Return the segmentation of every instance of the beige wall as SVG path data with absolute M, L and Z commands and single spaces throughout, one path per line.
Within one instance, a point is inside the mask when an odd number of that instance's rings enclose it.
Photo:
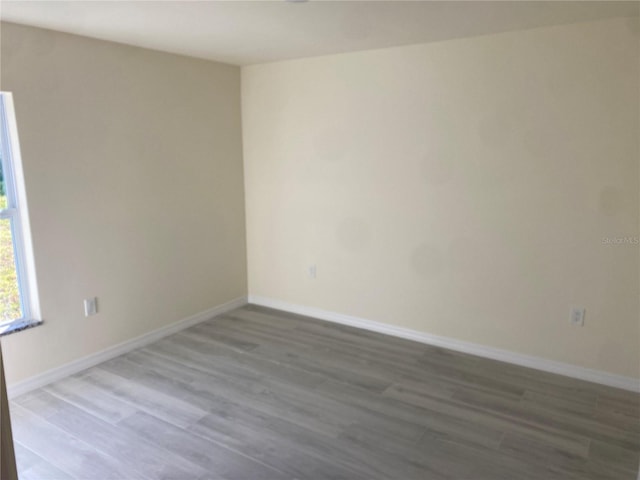
M 250 294 L 333 311 L 626 376 L 639 377 L 639 314 L 638 245 L 605 245 L 604 238 L 639 236 L 639 43 L 637 22 L 618 19 L 421 45 L 252 66 L 242 70 L 243 129 Z M 582 329 L 568 324 L 571 305 L 586 307 L 586 324 Z M 316 263 L 317 279 L 309 279 L 306 269 Z
M 240 105 L 240 68 L 22 26 L 2 24 L 1 88 L 14 94 L 30 212 L 43 325 L 2 339 L 8 383 L 13 383 L 247 294 Z M 83 297 L 99 297 L 99 315 L 83 318 Z

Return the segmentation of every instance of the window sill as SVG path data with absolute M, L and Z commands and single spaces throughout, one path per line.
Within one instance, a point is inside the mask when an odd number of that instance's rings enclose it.
M 40 325 L 44 322 L 41 320 L 30 320 L 20 319 L 1 325 L 0 326 L 0 337 L 21 331 Z

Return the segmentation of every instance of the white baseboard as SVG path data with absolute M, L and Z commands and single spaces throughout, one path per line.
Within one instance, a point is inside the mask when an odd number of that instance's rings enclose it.
M 46 371 L 42 373 L 24 380 L 7 386 L 8 397 L 13 398 L 101 363 L 136 349 L 152 343 L 177 332 L 222 314 L 243 306 L 247 304 L 247 297 L 241 297 L 183 319 L 145 334 L 66 364 Z
M 640 380 L 597 370 L 582 367 L 571 364 L 523 354 L 446 337 L 440 336 L 339 313 L 290 303 L 274 299 L 259 296 L 249 295 L 249 303 L 315 318 L 327 321 L 359 328 L 411 340 L 422 343 L 501 361 L 583 380 L 636 392 L 640 392 Z

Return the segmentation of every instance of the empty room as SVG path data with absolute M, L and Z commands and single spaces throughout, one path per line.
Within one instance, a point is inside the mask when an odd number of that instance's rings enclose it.
M 11 480 L 640 480 L 640 1 L 330 1 L 326 0 L 132 1 L 1 1 L 0 11 L 0 479 Z

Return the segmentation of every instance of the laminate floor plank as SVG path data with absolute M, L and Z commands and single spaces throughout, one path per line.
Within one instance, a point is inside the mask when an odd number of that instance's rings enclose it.
M 146 411 L 153 415 L 182 427 L 186 427 L 206 415 L 206 411 L 143 386 L 137 383 L 112 374 L 98 367 L 92 369 L 80 378 L 85 381 L 101 388 L 112 395 L 129 403 L 138 409 Z
M 67 433 L 19 405 L 14 404 L 11 409 L 12 423 L 16 427 L 13 432 L 15 441 L 21 444 L 63 472 L 80 480 L 114 480 L 118 479 L 149 480 L 149 478 L 134 471 L 128 470 L 118 459 L 103 454 L 92 446 Z
M 640 466 L 640 451 L 633 449 L 627 449 L 592 439 L 589 451 L 589 459 L 611 466 L 617 466 L 618 468 L 632 472 L 637 470 L 639 464 Z
M 285 437 L 305 451 L 324 459 L 329 460 L 341 468 L 354 471 L 354 478 L 373 479 L 406 478 L 403 474 L 406 470 L 403 459 L 387 455 L 383 456 L 363 447 L 344 440 L 341 433 L 339 437 L 331 437 L 320 434 L 298 423 L 291 422 L 286 419 L 278 418 L 269 423 L 269 429 Z M 404 444 L 415 444 L 415 442 L 398 440 Z M 389 437 L 399 439 L 394 434 Z M 424 471 L 420 471 L 421 476 L 424 477 Z M 380 431 L 376 430 L 379 436 Z M 350 427 L 345 427 L 344 431 Z
M 351 480 L 358 478 L 369 478 L 360 474 L 357 470 L 336 465 L 332 459 L 312 450 L 306 450 L 298 443 L 292 440 L 291 435 L 279 433 L 270 428 L 271 423 L 279 421 L 278 419 L 246 407 L 234 404 L 229 406 L 222 405 L 217 409 L 212 409 L 212 413 L 191 427 L 190 431 L 198 435 L 232 447 L 253 458 L 257 458 L 290 476 L 290 478 L 318 478 Z M 255 434 L 260 431 L 260 435 Z
M 325 343 L 320 344 L 295 335 L 285 342 L 280 331 L 276 337 L 273 333 L 268 337 L 261 337 L 252 330 L 248 335 L 253 335 L 256 342 L 264 342 L 253 352 L 257 355 L 263 352 L 280 351 L 281 357 L 286 358 L 284 353 L 289 352 L 289 361 L 293 364 L 302 356 L 312 359 L 317 363 L 333 366 L 361 373 L 366 372 L 381 380 L 392 381 L 402 378 L 416 379 L 417 383 L 428 379 L 431 385 L 437 379 L 444 383 L 490 388 L 521 394 L 524 389 L 507 382 L 498 382 L 486 376 L 480 376 L 475 372 L 467 373 L 456 370 L 453 375 L 447 369 L 438 375 L 437 369 L 427 370 L 419 362 L 420 356 L 408 354 L 399 350 L 390 353 L 378 344 L 370 346 L 355 345 L 351 342 L 341 346 L 337 336 Z M 245 329 L 235 325 L 236 335 L 247 335 Z M 420 346 L 417 352 L 421 355 L 430 347 Z M 203 328 L 213 329 L 218 323 Z M 446 365 L 441 367 L 443 371 Z
M 361 330 L 344 327 L 340 329 L 326 327 L 326 322 L 305 323 L 293 329 L 275 331 L 264 325 L 258 324 L 241 313 L 236 314 L 214 320 L 210 325 L 235 330 L 241 329 L 241 333 L 249 332 L 255 335 L 263 335 L 274 340 L 283 339 L 289 340 L 288 345 L 298 343 L 315 348 L 326 348 L 362 354 L 368 353 L 380 356 L 386 359 L 398 358 L 405 362 L 409 359 L 419 359 L 428 350 L 427 346 L 394 338 L 394 342 L 384 342 L 384 336 L 364 336 Z
M 550 394 L 556 397 L 562 397 L 569 401 L 591 405 L 596 405 L 603 387 L 599 385 L 595 385 L 585 381 L 553 374 L 515 365 L 505 363 L 490 359 L 480 358 L 467 354 L 455 352 L 435 347 L 427 352 L 418 362 L 422 365 L 428 367 L 430 371 L 441 371 L 446 375 L 456 379 L 458 375 L 457 371 L 466 375 L 475 376 L 483 384 L 488 377 L 494 381 L 509 385 L 514 389 L 526 390 L 542 394 Z M 618 389 L 610 388 L 605 391 L 614 398 L 630 399 L 625 392 Z
M 288 478 L 286 474 L 271 467 L 257 459 L 248 457 L 232 449 L 214 442 L 208 441 L 185 430 L 151 416 L 145 413 L 140 412 L 119 422 L 124 429 L 143 437 L 163 448 L 175 453 L 207 470 L 210 478 L 222 478 L 228 480 L 244 480 L 248 479 L 265 480 L 275 480 Z
M 32 397 L 37 397 L 37 401 L 30 403 L 23 401 L 22 405 L 65 432 L 87 443 L 103 454 L 118 458 L 124 468 L 131 471 L 136 471 L 144 476 L 156 479 L 180 479 L 203 475 L 207 472 L 203 469 L 166 450 L 158 448 L 134 433 L 128 432 L 85 412 L 45 391 L 33 392 Z
M 192 383 L 186 384 L 150 369 L 143 364 L 137 364 L 130 361 L 124 356 L 104 364 L 100 367 L 116 374 L 120 374 L 145 386 L 176 397 L 201 408 L 215 409 L 221 401 L 227 405 L 237 404 L 250 409 L 253 405 L 280 418 L 296 418 L 295 409 L 304 408 L 310 404 L 330 413 L 330 419 L 325 422 L 328 426 L 340 422 L 335 428 L 327 431 L 332 435 L 337 433 L 340 427 L 355 422 L 364 422 L 386 434 L 417 440 L 422 436 L 424 430 L 421 426 L 394 418 L 390 418 L 383 414 L 367 412 L 322 396 L 318 390 L 309 391 L 301 389 L 295 385 L 288 385 L 263 379 L 252 384 L 252 394 L 242 397 L 246 392 L 225 388 L 219 380 L 204 375 L 198 376 L 192 375 Z M 268 408 L 274 402 L 266 401 L 255 402 L 254 395 L 263 398 L 276 394 L 287 400 L 278 403 L 294 406 L 286 410 Z M 262 388 L 259 392 L 255 387 L 262 384 Z M 310 419 L 306 417 L 305 424 Z
M 18 468 L 20 473 L 18 478 L 21 480 L 78 480 L 59 469 L 43 459 L 41 459 L 28 468 L 24 468 L 19 465 Z
M 256 349 L 243 356 L 257 359 L 261 363 L 267 360 L 274 364 L 291 368 L 313 374 L 322 381 L 327 379 L 331 379 L 352 384 L 375 391 L 383 391 L 390 383 L 389 377 L 395 377 L 396 374 L 389 375 L 386 371 L 382 374 L 368 365 L 362 365 L 351 357 L 346 359 L 338 352 L 317 348 L 310 348 L 299 340 L 285 340 L 281 337 L 276 339 L 272 338 L 265 338 L 259 335 L 253 334 L 253 340 L 262 342 Z M 234 335 L 248 335 L 237 330 Z M 215 337 L 215 331 L 208 335 Z M 211 330 L 215 330 L 215 326 L 211 325 Z
M 246 315 L 246 312 L 253 312 L 258 313 L 276 321 L 289 320 L 296 322 L 294 326 L 295 329 L 316 331 L 321 332 L 333 337 L 344 337 L 350 339 L 351 343 L 360 348 L 379 348 L 384 351 L 391 349 L 412 354 L 420 354 L 431 347 L 416 342 L 397 337 L 393 337 L 349 326 L 337 324 L 332 324 L 321 320 L 292 313 L 284 312 L 254 305 L 250 305 L 234 312 L 238 315 Z
M 481 480 L 520 479 L 524 480 L 546 478 L 540 475 L 540 469 L 526 465 L 521 461 L 502 454 L 493 448 L 494 442 L 488 442 L 487 446 L 477 445 L 473 447 L 461 443 L 444 441 L 426 436 L 415 445 L 382 438 L 376 433 L 360 426 L 354 426 L 343 432 L 341 438 L 349 441 L 350 448 L 358 447 L 380 458 L 385 462 L 391 462 L 396 470 L 402 473 L 400 478 L 419 479 L 429 479 L 452 478 Z
M 508 433 L 503 440 L 500 449 L 513 457 L 521 459 L 530 465 L 546 465 L 553 478 L 600 479 L 628 478 L 632 479 L 633 472 L 617 467 L 604 466 L 578 455 L 569 454 L 564 450 L 556 449 L 553 445 L 533 439 Z
M 17 398 L 11 404 L 18 467 L 21 480 L 208 480 L 388 480 L 636 480 L 640 455 L 640 394 L 513 365 L 250 304 Z
M 376 398 L 364 396 L 356 390 L 342 385 L 329 383 L 322 386 L 323 392 L 327 395 L 357 406 L 368 411 L 384 413 L 394 418 L 424 426 L 426 430 L 425 438 L 439 438 L 446 441 L 467 445 L 477 443 L 483 445 L 488 443 L 495 444 L 500 434 L 507 432 L 516 432 L 529 435 L 535 438 L 542 438 L 546 441 L 563 444 L 573 442 L 585 449 L 588 440 L 581 436 L 557 430 L 545 425 L 539 425 L 515 418 L 509 418 L 494 412 L 469 407 L 450 399 L 434 396 L 423 395 L 408 398 L 404 395 L 384 395 Z
M 284 418 L 294 419 L 312 429 L 331 435 L 337 435 L 345 424 L 349 423 L 352 414 L 357 413 L 353 408 L 341 408 L 337 403 L 327 399 L 322 406 L 312 391 L 301 389 L 268 379 L 254 379 L 250 381 L 235 378 L 224 374 L 214 377 L 208 376 L 199 378 L 190 384 L 190 389 L 197 391 L 210 402 L 215 402 L 221 399 L 230 399 L 268 414 Z M 209 363 L 205 361 L 202 353 L 195 352 L 187 354 L 188 350 L 181 347 L 176 347 L 176 351 L 185 352 L 180 357 L 180 361 L 196 368 L 201 368 L 204 373 L 211 373 Z
M 327 378 L 323 375 L 327 367 L 320 366 L 316 369 L 304 368 L 304 364 L 291 364 L 291 362 L 283 362 L 279 357 L 266 355 L 263 345 L 259 345 L 255 350 L 241 354 L 234 352 L 221 353 L 221 358 L 215 367 L 217 371 L 223 370 L 226 366 L 233 370 L 240 368 L 258 377 L 268 376 L 274 379 L 280 379 L 287 382 L 308 386 L 317 385 Z M 184 342 L 195 342 L 200 345 L 184 343 L 187 347 L 207 352 L 211 339 L 215 338 L 212 334 L 204 335 L 199 335 L 194 332 L 184 332 L 182 337 L 178 338 Z M 357 378 L 355 373 L 350 375 Z M 378 380 L 377 386 L 382 382 Z
M 14 449 L 16 460 L 17 466 L 20 471 L 25 471 L 38 464 L 44 461 L 42 458 L 31 451 L 17 442 L 15 442 Z
M 476 407 L 482 410 L 495 412 L 511 419 L 519 419 L 530 423 L 549 427 L 616 445 L 629 449 L 640 448 L 640 438 L 635 433 L 600 423 L 589 417 L 582 417 L 571 415 L 567 415 L 539 406 L 533 407 L 506 399 L 478 392 L 458 391 L 453 395 L 453 399 L 465 405 Z
M 216 358 L 216 368 L 213 372 L 205 365 L 200 363 L 199 367 L 204 367 L 205 371 L 211 374 L 219 374 L 223 372 L 223 368 L 217 369 L 219 364 L 222 368 L 226 365 L 231 365 L 234 369 L 240 368 L 248 371 L 258 378 L 268 378 L 274 381 L 280 381 L 304 387 L 311 387 L 323 382 L 326 379 L 318 374 L 312 374 L 294 366 L 282 364 L 260 355 L 256 355 L 255 351 L 239 353 L 231 351 L 218 351 Z M 209 344 L 213 339 L 209 336 L 199 335 L 196 340 L 202 343 Z M 163 357 L 166 359 L 176 359 L 171 350 Z M 154 350 L 150 352 L 157 355 L 163 353 L 158 350 Z M 201 347 L 208 351 L 207 345 Z M 189 339 L 193 341 L 194 337 L 190 335 Z M 210 355 L 205 354 L 205 358 Z
M 105 392 L 101 389 L 87 382 L 80 381 L 78 378 L 72 377 L 51 384 L 44 387 L 44 390 L 76 406 L 101 419 L 114 423 L 136 412 L 136 408 L 129 404 Z
M 599 410 L 615 413 L 623 414 L 636 419 L 640 417 L 640 399 L 636 398 L 622 397 L 615 394 L 601 394 L 598 398 L 597 405 Z
M 569 399 L 564 396 L 551 395 L 547 393 L 543 393 L 533 390 L 528 390 L 522 395 L 521 402 L 522 405 L 530 405 L 534 407 L 538 406 L 569 415 L 586 416 L 595 416 L 597 409 L 597 400 L 582 402 L 578 400 Z

